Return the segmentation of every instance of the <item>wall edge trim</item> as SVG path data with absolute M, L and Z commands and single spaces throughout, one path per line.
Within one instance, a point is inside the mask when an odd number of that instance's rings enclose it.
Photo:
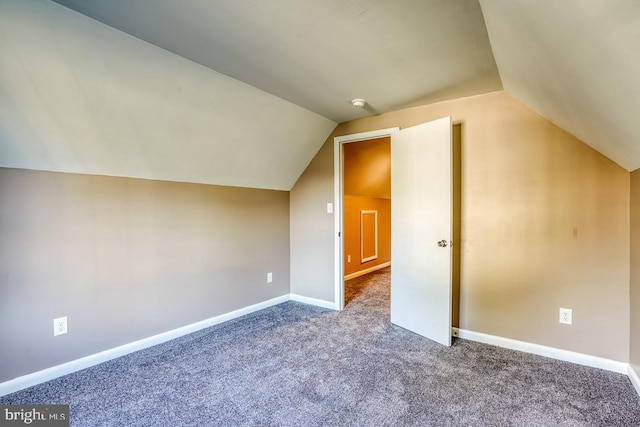
M 360 271 L 349 274 L 344 276 L 344 281 L 359 277 L 374 271 L 388 267 L 391 265 L 391 262 L 389 261 Z
M 482 333 L 458 328 L 452 328 L 452 335 L 460 338 L 492 345 L 504 348 L 525 352 L 564 361 L 611 371 L 627 375 L 629 374 L 629 364 L 605 358 L 537 344 Z
M 59 377 L 91 367 L 128 354 L 154 346 L 206 328 L 288 301 L 291 297 L 287 294 L 282 296 L 274 298 L 245 307 L 184 326 L 96 353 L 25 375 L 0 383 L 0 397 L 5 395 L 52 380 Z
M 635 389 L 639 396 L 640 396 L 640 376 L 636 371 L 630 363 L 628 366 L 628 371 L 627 373 L 630 380 Z
M 290 300 L 297 302 L 316 306 L 333 310 L 338 310 L 335 303 L 328 301 L 300 295 L 291 293 L 290 296 Z

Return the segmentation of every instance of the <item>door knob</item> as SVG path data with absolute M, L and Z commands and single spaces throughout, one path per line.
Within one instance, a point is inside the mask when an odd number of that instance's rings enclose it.
M 447 242 L 446 240 L 442 240 L 437 242 L 438 247 L 447 247 Z

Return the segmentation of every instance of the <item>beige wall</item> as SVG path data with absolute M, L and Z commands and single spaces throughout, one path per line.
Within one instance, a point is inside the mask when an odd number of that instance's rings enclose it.
M 636 372 L 640 374 L 640 168 L 631 173 L 631 228 L 630 293 L 630 350 L 629 361 Z
M 0 382 L 205 319 L 289 293 L 289 197 L 288 192 L 34 171 L 0 168 L 0 318 L 7 328 L 0 328 Z M 69 334 L 53 338 L 52 319 L 68 315 Z M 274 284 L 266 284 L 266 272 L 273 272 Z
M 608 159 L 529 109 L 503 91 L 489 94 L 403 110 L 342 124 L 335 130 L 291 192 L 291 213 L 292 287 L 300 294 L 333 301 L 333 217 L 325 213 L 325 203 L 333 200 L 333 136 L 349 134 L 398 126 L 404 128 L 449 115 L 461 126 L 461 208 L 460 327 L 471 330 L 623 361 L 629 360 L 629 173 Z M 570 326 L 558 324 L 558 307 L 573 308 L 574 324 Z M 314 224 L 313 233 L 301 232 L 301 224 Z
M 325 301 L 334 301 L 334 215 L 327 213 L 326 204 L 334 202 L 333 174 L 333 133 L 321 148 L 290 192 L 290 236 L 291 258 L 291 293 Z

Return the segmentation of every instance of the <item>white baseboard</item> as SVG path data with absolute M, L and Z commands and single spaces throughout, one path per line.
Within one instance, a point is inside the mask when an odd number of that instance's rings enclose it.
M 290 300 L 302 303 L 307 304 L 313 305 L 328 309 L 337 310 L 336 305 L 334 302 L 327 301 L 309 297 L 307 297 L 295 294 L 290 294 Z
M 0 397 L 77 371 L 150 347 L 239 317 L 288 301 L 290 296 L 284 295 L 227 313 L 175 329 L 133 342 L 84 357 L 10 380 L 0 384 Z
M 524 352 L 535 354 L 578 364 L 607 370 L 628 375 L 628 363 L 621 362 L 595 356 L 570 351 L 527 342 L 461 329 L 452 327 L 453 335 L 460 338 Z
M 387 262 L 375 266 L 353 273 L 344 276 L 344 281 L 348 280 L 376 271 L 390 266 L 392 262 Z
M 640 377 L 631 364 L 628 367 L 628 376 L 631 382 L 635 388 L 638 394 L 640 395 Z
M 182 327 L 91 355 L 0 383 L 0 397 L 9 394 L 110 360 L 210 327 L 290 300 L 335 310 L 335 303 L 323 300 L 292 294 L 288 294 Z M 625 374 L 626 373 L 640 396 L 640 376 L 629 364 L 612 360 L 526 342 L 456 328 L 452 328 L 453 335 L 460 338 L 539 355 Z

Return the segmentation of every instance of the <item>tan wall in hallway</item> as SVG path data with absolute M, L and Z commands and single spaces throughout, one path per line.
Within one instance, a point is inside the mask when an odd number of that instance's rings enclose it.
M 494 93 L 403 110 L 341 124 L 329 138 L 291 192 L 291 220 L 292 282 L 298 293 L 333 301 L 333 217 L 324 211 L 325 203 L 333 200 L 333 137 L 398 126 L 404 128 L 449 115 L 461 126 L 461 255 L 459 324 L 461 328 L 627 362 L 629 351 L 629 173 L 613 162 L 526 107 L 505 92 Z M 573 308 L 574 324 L 570 326 L 558 324 L 558 307 Z M 295 224 L 315 223 L 314 235 L 300 234 Z M 305 270 L 311 259 L 326 261 Z
M 390 137 L 348 143 L 343 145 L 343 191 L 345 195 L 352 195 L 390 199 L 391 193 Z
M 344 247 L 345 252 L 344 261 L 344 276 L 363 270 L 389 262 L 391 258 L 391 203 L 390 199 L 374 198 L 344 195 L 343 215 Z M 376 210 L 378 217 L 378 258 L 364 263 L 360 262 L 360 210 Z M 351 255 L 351 262 L 348 262 L 348 255 Z
M 141 339 L 289 293 L 289 192 L 34 171 L 0 168 L 0 319 L 12 328 L 0 328 L 0 382 Z M 69 334 L 53 338 L 52 319 L 68 315 Z M 273 272 L 274 283 L 266 284 L 266 273 Z
M 631 229 L 630 292 L 630 347 L 629 362 L 638 374 L 640 374 L 640 169 L 631 172 L 631 202 L 630 217 Z

